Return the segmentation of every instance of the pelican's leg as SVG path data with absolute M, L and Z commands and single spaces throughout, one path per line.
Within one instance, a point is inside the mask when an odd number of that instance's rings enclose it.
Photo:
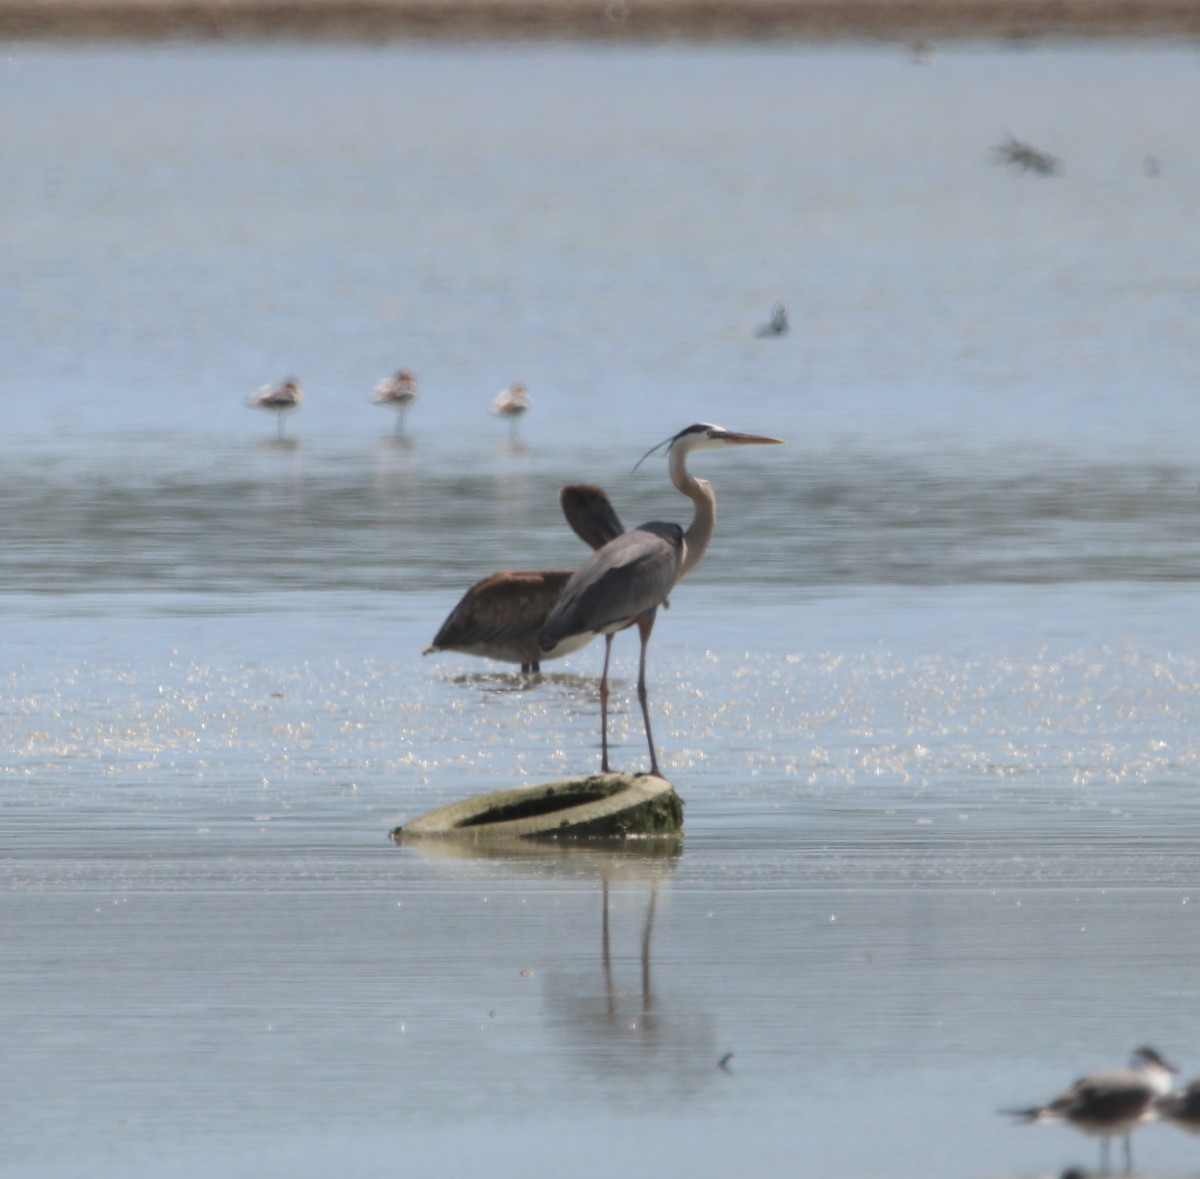
M 607 733 L 607 708 L 609 692 L 608 679 L 608 672 L 613 638 L 612 634 L 605 634 L 605 655 L 600 690 L 601 713 L 602 723 L 602 773 L 611 773 L 608 758 Z
M 651 610 L 639 618 L 637 622 L 641 643 L 638 686 L 637 690 L 643 716 L 646 735 L 649 747 L 651 764 L 650 775 L 661 776 L 657 764 L 655 747 L 652 735 L 645 678 L 647 646 L 656 616 L 656 610 Z

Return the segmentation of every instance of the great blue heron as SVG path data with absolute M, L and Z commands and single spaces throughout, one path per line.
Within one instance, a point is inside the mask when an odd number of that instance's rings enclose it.
M 515 438 L 518 421 L 530 408 L 531 398 L 524 384 L 516 382 L 496 395 L 490 406 L 490 412 L 496 416 L 506 418 L 510 421 L 510 437 Z
M 1141 1047 L 1134 1052 L 1128 1067 L 1106 1070 L 1083 1077 L 1045 1105 L 1000 1111 L 1030 1123 L 1068 1122 L 1086 1134 L 1102 1138 L 1101 1165 L 1106 1170 L 1109 1164 L 1109 1144 L 1112 1137 L 1123 1137 L 1127 1171 L 1132 1168 L 1131 1133 L 1137 1126 L 1156 1117 L 1156 1103 L 1170 1091 L 1172 1075 L 1178 1071 L 1151 1047 Z
M 280 439 L 284 438 L 284 416 L 299 407 L 303 399 L 303 390 L 296 378 L 290 376 L 278 385 L 264 385 L 248 398 L 246 403 L 249 407 L 258 408 L 277 414 L 277 432 Z
M 578 636 L 549 651 L 542 651 L 538 641 L 543 626 L 574 570 L 506 570 L 494 573 L 471 586 L 454 608 L 423 655 L 448 650 L 520 664 L 522 672 L 539 672 L 541 661 L 562 656 L 585 645 L 593 636 Z M 589 483 L 564 486 L 559 493 L 560 506 L 570 526 L 583 541 L 596 550 L 622 533 L 623 527 L 603 489 Z
M 418 397 L 416 376 L 409 371 L 401 369 L 378 383 L 373 390 L 372 403 L 394 409 L 397 413 L 395 428 L 397 433 L 403 433 L 406 413 Z
M 716 499 L 709 482 L 691 477 L 685 463 L 692 451 L 725 446 L 781 443 L 781 439 L 729 431 L 716 425 L 701 423 L 689 426 L 642 456 L 667 447 L 671 482 L 694 503 L 693 520 L 686 531 L 676 523 L 650 522 L 623 534 L 600 548 L 576 571 L 564 589 L 538 640 L 545 652 L 582 636 L 605 635 L 605 656 L 600 688 L 602 732 L 602 772 L 610 772 L 607 737 L 608 671 L 614 633 L 634 625 L 638 626 L 641 647 L 637 690 L 650 752 L 651 774 L 659 774 L 647 703 L 645 676 L 647 646 L 657 612 L 675 586 L 701 559 L 710 541 L 715 523 Z

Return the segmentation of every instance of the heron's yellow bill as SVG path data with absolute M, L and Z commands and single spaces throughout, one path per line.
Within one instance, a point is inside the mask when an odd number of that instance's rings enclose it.
M 773 437 L 723 430 L 713 436 L 731 444 L 739 445 L 754 444 L 783 444 L 784 440 Z

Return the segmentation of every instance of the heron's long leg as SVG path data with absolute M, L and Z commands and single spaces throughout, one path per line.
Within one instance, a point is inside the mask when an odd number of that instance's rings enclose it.
M 602 773 L 611 773 L 608 758 L 607 733 L 607 708 L 609 692 L 608 679 L 608 672 L 613 638 L 613 634 L 605 634 L 605 655 L 600 690 L 600 695 L 602 726 Z
M 1107 1173 L 1110 1169 L 1110 1138 L 1106 1136 L 1101 1139 L 1101 1171 Z
M 641 643 L 638 686 L 637 692 L 643 716 L 646 735 L 649 747 L 651 764 L 650 773 L 655 776 L 660 776 L 658 769 L 649 713 L 645 677 L 647 646 L 656 616 L 656 610 L 651 610 L 639 618 L 637 622 Z
M 277 413 L 277 436 L 279 440 L 283 440 L 284 436 L 284 415 L 281 413 Z
M 1125 1170 L 1127 1174 L 1133 1171 L 1133 1167 L 1131 1139 L 1131 1134 L 1125 1134 L 1124 1139 Z

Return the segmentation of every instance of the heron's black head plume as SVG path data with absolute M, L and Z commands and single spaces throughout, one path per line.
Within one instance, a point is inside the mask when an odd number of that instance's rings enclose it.
M 708 433 L 717 428 L 707 423 L 694 423 L 652 447 L 638 461 L 633 469 L 635 472 L 646 459 L 657 452 L 664 450 L 669 454 L 671 449 L 678 440 L 688 435 L 700 433 Z

